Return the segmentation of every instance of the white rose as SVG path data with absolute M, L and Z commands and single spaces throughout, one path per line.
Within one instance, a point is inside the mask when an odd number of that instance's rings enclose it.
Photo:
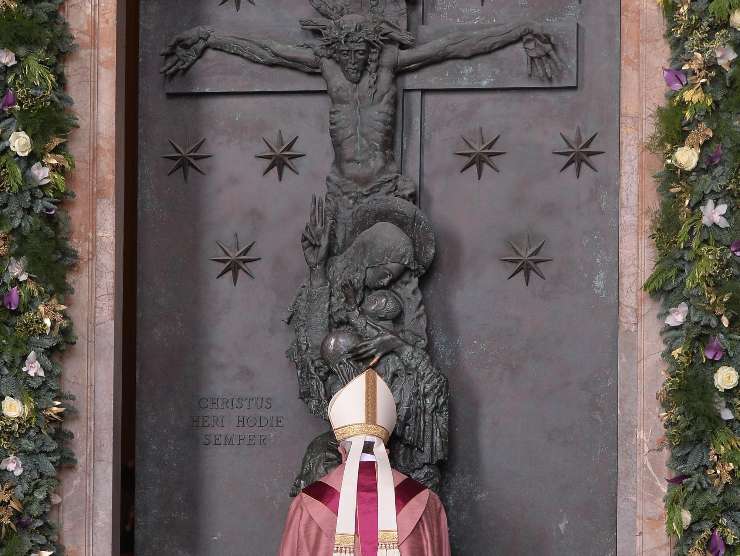
M 731 26 L 737 30 L 740 30 L 740 8 L 738 8 L 731 14 L 729 22 Z
M 681 513 L 681 517 L 683 529 L 688 529 L 692 521 L 692 517 L 691 513 L 687 510 L 682 508 Z
M 7 49 L 0 49 L 0 65 L 8 66 L 12 66 L 16 64 L 16 59 L 15 54 L 11 51 Z
M 673 158 L 673 163 L 678 167 L 689 172 L 694 169 L 698 163 L 699 159 L 699 150 L 686 146 L 677 149 Z
M 734 388 L 738 385 L 739 375 L 735 368 L 728 366 L 722 366 L 714 373 L 714 383 L 717 389 L 721 391 L 729 390 Z
M 30 137 L 24 132 L 19 131 L 11 133 L 9 140 L 11 151 L 15 152 L 22 157 L 28 156 L 32 149 L 32 143 Z
M 11 418 L 16 418 L 21 417 L 24 413 L 25 408 L 22 402 L 12 397 L 6 396 L 2 402 L 2 412 L 4 416 Z

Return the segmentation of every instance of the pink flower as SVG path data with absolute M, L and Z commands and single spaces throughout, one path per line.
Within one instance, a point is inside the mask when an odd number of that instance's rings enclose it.
M 731 252 L 736 256 L 740 256 L 740 239 L 733 241 L 730 247 Z
M 7 269 L 11 276 L 22 282 L 27 280 L 29 276 L 25 268 L 26 261 L 24 257 L 22 257 L 19 259 L 11 258 L 9 263 Z
M 38 361 L 35 351 L 33 351 L 26 357 L 25 365 L 22 370 L 32 377 L 37 376 L 45 376 L 43 367 L 41 365 Z
M 730 70 L 731 63 L 737 58 L 737 54 L 731 46 L 726 46 L 722 47 L 718 47 L 715 49 L 715 53 L 718 65 L 719 65 L 729 72 Z
M 0 462 L 0 470 L 5 470 L 11 473 L 16 476 L 20 476 L 23 472 L 23 468 L 21 460 L 15 456 L 11 455 Z
M 689 310 L 687 303 L 683 302 L 676 307 L 669 309 L 669 315 L 665 320 L 665 324 L 674 327 L 682 325 L 685 321 L 688 314 Z
M 17 62 L 16 58 L 15 53 L 7 49 L 0 48 L 0 65 L 9 67 L 15 65 Z
M 702 223 L 706 226 L 710 227 L 715 224 L 721 228 L 726 228 L 730 226 L 730 224 L 724 216 L 727 210 L 728 206 L 727 204 L 719 204 L 715 206 L 714 200 L 709 199 L 705 206 L 701 207 L 702 216 Z
M 30 169 L 30 173 L 33 178 L 38 185 L 44 185 L 50 183 L 49 172 L 49 168 L 41 164 L 41 162 L 36 162 Z

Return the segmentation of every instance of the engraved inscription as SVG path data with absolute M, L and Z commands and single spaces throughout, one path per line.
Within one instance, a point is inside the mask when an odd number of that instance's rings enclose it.
M 268 396 L 200 396 L 196 401 L 193 413 L 190 417 L 190 426 L 196 434 L 199 445 L 205 447 L 266 447 L 274 443 L 280 430 L 285 428 L 285 416 L 275 412 L 272 397 Z

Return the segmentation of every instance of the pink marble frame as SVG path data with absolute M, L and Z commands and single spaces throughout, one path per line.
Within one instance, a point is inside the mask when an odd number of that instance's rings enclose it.
M 69 556 L 98 556 L 118 554 L 118 506 L 120 354 L 120 289 L 122 225 L 122 102 L 122 2 L 111 0 L 68 0 L 64 8 L 80 49 L 68 61 L 69 91 L 75 100 L 80 126 L 70 143 L 78 161 L 73 183 L 78 198 L 71 204 L 74 242 L 80 254 L 80 263 L 72 278 L 76 290 L 70 306 L 80 340 L 65 358 L 65 388 L 76 395 L 79 415 L 68 423 L 76 436 L 73 446 L 80 461 L 76 468 L 63 473 L 62 502 L 58 511 L 63 540 Z M 653 253 L 649 233 L 652 210 L 658 205 L 652 175 L 661 163 L 643 147 L 651 129 L 651 116 L 655 106 L 663 101 L 664 89 L 660 69 L 667 58 L 667 48 L 662 38 L 662 18 L 654 0 L 622 0 L 620 286 L 619 405 L 619 500 L 617 530 L 619 556 L 669 556 L 671 547 L 664 533 L 662 498 L 665 492 L 664 454 L 654 450 L 662 433 L 655 394 L 663 380 L 657 306 L 640 289 L 652 267 Z
M 73 241 L 81 260 L 71 278 L 75 293 L 69 304 L 79 341 L 65 357 L 64 388 L 76 396 L 78 415 L 66 424 L 76 434 L 72 446 L 78 459 L 76 468 L 64 472 L 59 513 L 62 541 L 66 546 L 68 556 L 100 556 L 118 553 L 119 518 L 118 503 L 120 396 L 120 292 L 122 229 L 122 140 L 121 79 L 123 59 L 120 55 L 122 20 L 118 15 L 123 3 L 115 0 L 66 0 L 64 10 L 79 47 L 68 61 L 69 93 L 74 99 L 80 128 L 71 137 L 70 147 L 76 158 L 76 168 L 71 185 L 78 197 L 68 205 L 72 219 Z
M 622 0 L 621 109 L 620 261 L 619 408 L 619 458 L 618 555 L 667 556 L 671 553 L 671 546 L 664 529 L 663 497 L 666 491 L 665 453 L 656 450 L 663 432 L 656 395 L 664 379 L 662 362 L 659 355 L 664 347 L 659 333 L 662 327 L 657 317 L 658 307 L 640 288 L 653 269 L 654 251 L 650 236 L 652 215 L 658 206 L 658 196 L 652 176 L 660 167 L 662 160 L 646 151 L 645 144 L 651 134 L 655 107 L 665 102 L 665 89 L 661 71 L 669 56 L 669 49 L 663 38 L 663 17 L 655 0 Z

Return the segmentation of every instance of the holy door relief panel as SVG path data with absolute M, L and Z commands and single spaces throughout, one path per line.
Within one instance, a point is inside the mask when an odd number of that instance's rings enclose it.
M 295 386 L 280 355 L 288 343 L 298 371 L 301 396 L 317 416 L 340 383 L 377 355 L 400 403 L 405 429 L 396 430 L 395 465 L 436 487 L 446 450 L 447 374 L 452 382 L 452 456 L 443 486 L 452 517 L 457 554 L 500 551 L 554 554 L 578 540 L 559 528 L 529 539 L 490 531 L 489 494 L 499 488 L 502 501 L 512 497 L 506 486 L 489 484 L 506 468 L 501 452 L 475 429 L 496 423 L 495 413 L 476 423 L 455 419 L 456 406 L 473 412 L 482 401 L 475 395 L 501 386 L 467 372 L 471 361 L 456 362 L 463 342 L 497 342 L 486 319 L 508 314 L 510 307 L 445 311 L 450 299 L 463 296 L 461 306 L 482 295 L 522 297 L 545 303 L 541 287 L 514 280 L 516 291 L 505 286 L 513 267 L 497 260 L 512 257 L 506 241 L 523 246 L 528 233 L 552 250 L 573 248 L 555 241 L 540 215 L 567 211 L 556 175 L 564 161 L 551 153 L 563 147 L 557 129 L 574 129 L 573 121 L 554 117 L 564 111 L 548 98 L 559 98 L 576 84 L 576 61 L 575 4 L 564 6 L 548 21 L 562 36 L 561 73 L 552 81 L 527 77 L 527 57 L 519 35 L 507 49 L 473 59 L 470 64 L 495 69 L 499 55 L 519 61 L 499 81 L 473 84 L 461 61 L 457 73 L 429 74 L 413 86 L 395 85 L 381 58 L 387 42 L 407 40 L 401 18 L 378 41 L 377 78 L 367 104 L 367 135 L 347 133 L 350 115 L 342 113 L 342 89 L 364 79 L 368 69 L 350 62 L 329 76 L 341 85 L 327 100 L 315 78 L 268 67 L 263 87 L 225 87 L 208 61 L 237 58 L 208 50 L 199 61 L 198 41 L 216 40 L 227 51 L 237 48 L 218 33 L 220 27 L 243 37 L 247 27 L 285 29 L 301 17 L 318 19 L 312 7 L 278 1 L 269 7 L 242 5 L 238 19 L 200 5 L 178 8 L 183 20 L 164 33 L 154 24 L 167 10 L 150 6 L 150 29 L 161 41 L 157 49 L 171 36 L 205 22 L 214 23 L 172 45 L 176 61 L 196 62 L 186 76 L 165 83 L 169 95 L 153 103 L 145 95 L 161 96 L 162 81 L 148 83 L 142 102 L 143 154 L 167 133 L 189 136 L 208 133 L 207 153 L 216 152 L 207 176 L 196 175 L 186 192 L 162 181 L 170 167 L 142 161 L 142 229 L 169 237 L 147 237 L 147 242 L 170 247 L 168 252 L 142 247 L 140 324 L 154 335 L 140 343 L 139 372 L 157 368 L 140 382 L 140 435 L 166 450 L 143 449 L 139 489 L 150 507 L 140 519 L 140 538 L 157 538 L 184 554 L 242 554 L 238 539 L 272 536 L 276 547 L 286 501 L 282 500 L 310 438 L 315 437 L 296 487 L 335 462 L 333 450 L 318 433 L 326 429 L 294 403 Z M 502 124 L 518 153 L 500 175 L 491 171 L 470 194 L 470 173 L 459 180 L 460 159 L 451 152 L 461 135 L 475 137 L 479 121 L 499 133 Z M 213 283 L 213 245 L 236 232 L 260 246 L 261 261 L 243 290 Z M 537 129 L 548 157 L 535 169 L 552 188 L 543 195 L 531 187 L 533 211 L 512 220 L 502 208 L 522 209 L 530 200 L 510 204 L 508 191 L 521 186 L 531 143 L 525 130 Z M 268 163 L 253 159 L 280 128 L 302 138 L 301 173 L 260 177 Z M 601 170 L 600 180 L 575 193 L 578 209 L 597 204 L 602 212 L 616 211 L 615 198 L 600 190 L 614 178 L 612 167 Z M 422 31 L 423 23 L 449 28 L 450 22 L 472 20 L 432 8 L 410 14 L 411 29 Z M 288 338 L 279 308 L 288 304 L 308 262 L 311 273 L 292 308 L 293 339 Z M 520 95 L 529 101 L 530 125 L 518 126 L 505 107 Z M 500 103 L 502 93 L 448 93 L 448 89 L 523 87 L 543 88 L 538 94 L 513 91 Z M 490 7 L 504 21 L 538 15 L 539 5 L 526 12 L 514 5 Z M 508 202 L 471 224 L 464 210 L 497 201 Z M 195 523 L 191 515 L 165 516 L 167 509 L 184 504 L 207 508 Z M 491 281 L 485 286 L 454 291 L 471 271 Z M 435 246 L 440 255 L 423 298 L 417 283 L 434 258 Z M 175 466 L 165 485 L 155 488 L 146 477 L 162 479 L 162 459 Z M 443 112 L 430 109 L 439 100 L 468 108 Z M 479 478 L 470 472 L 481 451 L 488 459 Z M 593 554 L 608 554 L 609 536 L 602 533 Z M 548 55 L 546 40 L 529 45 L 536 58 Z M 156 122 L 157 108 L 177 116 L 167 126 Z M 403 114 L 395 118 L 396 87 L 404 91 Z M 449 254 L 457 248 L 467 262 L 449 266 Z M 498 350 L 509 368 L 521 354 Z M 546 278 L 567 284 L 562 265 Z M 334 31 L 330 13 L 324 13 L 324 39 Z M 239 80 L 258 65 L 240 60 Z M 536 512 L 538 526 L 550 527 L 553 517 Z M 242 522 L 234 515 L 233 494 L 239 492 Z M 481 228 L 487 235 L 469 236 L 456 228 Z M 441 148 L 435 140 L 444 133 L 457 136 Z M 162 320 L 167 300 L 181 306 Z M 604 246 L 585 243 L 582 249 L 605 254 Z M 546 102 L 538 123 L 530 107 Z M 606 272 L 615 259 L 605 258 L 595 275 Z M 428 357 L 425 307 L 431 313 Z M 584 128 L 591 128 L 594 115 L 581 113 Z M 162 253 L 169 253 L 174 265 L 163 270 Z M 364 40 L 372 39 L 373 28 L 359 28 Z M 151 78 L 156 67 L 147 60 L 143 72 Z M 257 90 L 262 95 L 219 95 L 224 91 L 248 93 Z M 605 127 L 613 143 L 615 120 Z M 611 303 L 609 279 L 600 278 Z M 164 421 L 164 435 L 149 428 Z M 249 61 L 252 42 L 240 52 Z M 480 352 L 476 364 L 492 365 Z M 475 261 L 467 260 L 468 250 L 478 251 Z M 322 207 L 324 181 L 330 194 Z M 303 228 L 303 254 L 296 242 Z M 142 540 L 141 553 L 155 549 Z M 308 211 L 311 193 L 320 196 Z M 296 42 L 300 44 L 313 37 L 304 33 Z M 556 132 L 545 139 L 545 124 Z M 611 115 L 596 114 L 598 124 Z M 198 444 L 186 444 L 193 432 Z M 512 516 L 500 516 L 509 527 Z

